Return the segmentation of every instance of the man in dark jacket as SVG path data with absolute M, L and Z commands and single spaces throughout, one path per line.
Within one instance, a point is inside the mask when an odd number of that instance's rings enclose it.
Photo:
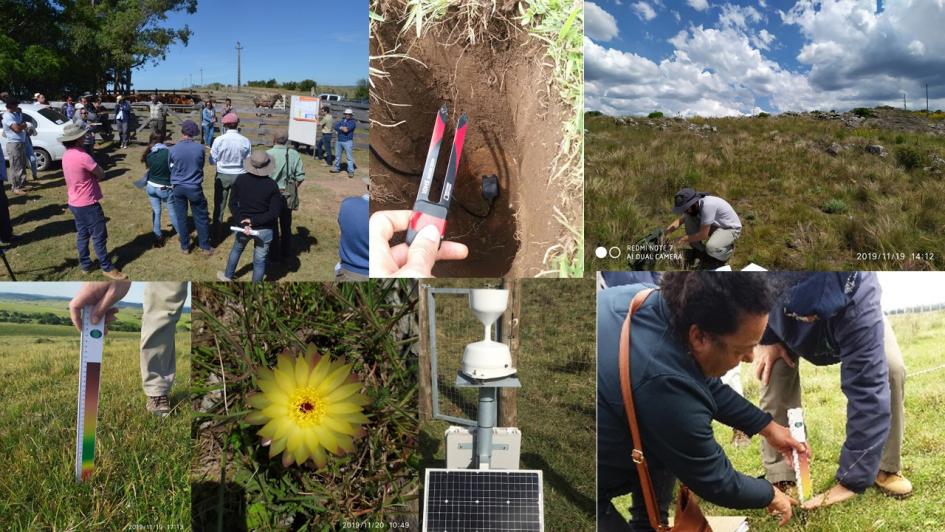
M 353 144 L 354 134 L 357 124 L 353 117 L 353 110 L 349 108 L 344 111 L 343 119 L 334 124 L 334 129 L 338 135 L 336 146 L 336 152 L 334 166 L 330 173 L 339 173 L 340 169 L 342 150 L 345 154 L 348 177 L 353 178 L 356 166 L 353 157 Z
M 663 522 L 667 519 L 668 507 L 677 478 L 704 499 L 729 508 L 763 508 L 780 515 L 782 524 L 791 518 L 793 501 L 768 482 L 736 472 L 713 436 L 712 419 L 751 434 L 759 434 L 787 456 L 794 448 L 803 453 L 806 447 L 792 438 L 788 430 L 721 382 L 719 377 L 742 361 L 749 361 L 764 331 L 774 294 L 764 273 L 671 272 L 663 275 L 661 290 L 652 294 L 633 317 L 630 361 L 631 385 L 643 447 Z M 631 285 L 605 289 L 598 296 L 598 526 L 601 531 L 650 530 L 637 471 L 631 457 L 633 446 L 621 394 L 619 368 L 620 333 L 632 298 L 647 285 Z M 631 522 L 625 523 L 610 499 L 632 493 Z
M 253 267 L 252 282 L 263 281 L 270 246 L 283 203 L 282 196 L 276 183 L 270 177 L 276 165 L 267 152 L 255 151 L 244 162 L 244 173 L 237 177 L 232 188 L 229 205 L 235 219 L 240 221 L 243 231 L 236 234 L 225 272 L 218 272 L 217 277 L 222 281 L 232 281 L 240 256 L 250 239 L 254 240 Z
M 912 484 L 901 475 L 901 445 L 903 437 L 903 386 L 905 371 L 901 354 L 891 329 L 885 321 L 880 304 L 881 288 L 874 272 L 812 272 L 795 274 L 782 274 L 790 284 L 781 301 L 770 314 L 768 326 L 757 354 L 756 375 L 763 380 L 760 407 L 780 422 L 787 422 L 787 409 L 801 407 L 801 391 L 797 358 L 801 357 L 816 365 L 840 364 L 842 390 L 847 400 L 846 441 L 841 449 L 835 487 L 805 502 L 806 509 L 850 499 L 875 483 L 885 493 L 899 497 L 911 495 Z M 763 445 L 763 456 L 768 480 L 787 489 L 795 480 L 793 468 L 782 460 L 778 453 Z

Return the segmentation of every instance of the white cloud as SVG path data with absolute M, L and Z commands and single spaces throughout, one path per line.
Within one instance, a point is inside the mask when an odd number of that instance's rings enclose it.
M 641 114 L 657 109 L 669 114 L 733 115 L 755 113 L 762 109 L 769 111 L 836 109 L 901 103 L 903 90 L 917 101 L 927 81 L 931 87 L 945 87 L 945 33 L 939 28 L 945 17 L 945 0 L 900 0 L 886 3 L 885 10 L 877 15 L 875 0 L 800 0 L 787 12 L 779 11 L 783 24 L 796 25 L 805 41 L 795 57 L 803 68 L 793 72 L 765 54 L 778 39 L 768 28 L 764 15 L 752 6 L 722 5 L 716 27 L 688 27 L 668 40 L 675 50 L 663 60 L 654 60 L 629 52 L 610 49 L 585 40 L 586 96 L 588 108 L 615 114 Z M 945 98 L 932 101 L 932 108 L 945 107 Z
M 593 2 L 585 2 L 585 34 L 594 40 L 606 42 L 619 35 L 616 19 L 612 15 Z
M 719 18 L 719 24 L 722 26 L 730 26 L 745 31 L 750 24 L 761 22 L 762 18 L 760 13 L 754 8 L 750 6 L 739 6 L 725 3 L 722 7 L 722 12 Z
M 632 8 L 640 19 L 646 21 L 650 21 L 656 17 L 656 12 L 647 2 L 641 1 L 633 3 Z
M 709 7 L 708 0 L 687 0 L 687 3 L 694 9 L 698 11 L 706 11 Z

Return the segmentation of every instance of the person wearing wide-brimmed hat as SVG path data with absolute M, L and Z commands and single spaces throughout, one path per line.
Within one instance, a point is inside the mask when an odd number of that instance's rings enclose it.
M 330 173 L 340 173 L 340 169 L 342 150 L 346 157 L 346 165 L 349 178 L 353 178 L 356 165 L 353 158 L 353 144 L 354 132 L 357 126 L 356 122 L 353 118 L 353 110 L 349 108 L 344 110 L 343 119 L 334 124 L 334 129 L 338 135 L 336 145 L 334 166 Z
M 269 247 L 272 241 L 274 231 L 282 206 L 283 200 L 277 184 L 270 177 L 275 167 L 274 162 L 267 152 L 257 151 L 244 161 L 244 172 L 234 182 L 230 197 L 230 210 L 243 228 L 243 232 L 237 232 L 228 260 L 225 272 L 217 272 L 217 278 L 223 281 L 232 281 L 240 256 L 250 239 L 254 242 L 252 282 L 262 281 L 265 273 Z
M 666 228 L 665 235 L 670 235 L 681 227 L 685 227 L 686 236 L 678 238 L 675 242 L 676 246 L 690 245 L 692 249 L 687 254 L 687 263 L 694 263 L 698 258 L 702 268 L 718 267 L 728 262 L 734 251 L 734 244 L 740 235 L 742 227 L 740 220 L 732 206 L 722 198 L 705 192 L 699 192 L 691 188 L 682 188 L 674 197 L 673 213 L 681 216 Z
M 57 140 L 67 148 L 62 159 L 63 176 L 67 187 L 68 206 L 74 217 L 77 233 L 77 247 L 80 265 L 84 273 L 89 273 L 93 266 L 89 250 L 89 241 L 91 240 L 104 275 L 114 280 L 123 280 L 128 278 L 112 264 L 108 255 L 106 218 L 99 202 L 104 197 L 98 182 L 104 178 L 105 174 L 103 168 L 81 147 L 86 133 L 86 129 L 76 123 L 68 123 Z

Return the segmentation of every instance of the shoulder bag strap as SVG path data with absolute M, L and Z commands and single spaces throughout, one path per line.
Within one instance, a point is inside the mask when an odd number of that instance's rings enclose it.
M 660 532 L 671 530 L 660 522 L 660 514 L 658 505 L 642 447 L 642 443 L 634 407 L 631 385 L 630 362 L 631 336 L 631 320 L 633 315 L 656 289 L 646 289 L 637 293 L 631 303 L 621 331 L 619 358 L 619 366 L 621 390 L 626 414 L 633 442 L 632 460 L 636 465 L 645 504 L 650 523 L 653 529 Z

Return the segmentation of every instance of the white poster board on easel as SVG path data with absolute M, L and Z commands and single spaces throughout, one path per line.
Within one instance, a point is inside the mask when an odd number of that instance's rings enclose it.
M 293 95 L 291 98 L 288 134 L 289 141 L 310 146 L 314 146 L 318 133 L 318 115 L 320 99 L 316 97 L 302 96 Z

